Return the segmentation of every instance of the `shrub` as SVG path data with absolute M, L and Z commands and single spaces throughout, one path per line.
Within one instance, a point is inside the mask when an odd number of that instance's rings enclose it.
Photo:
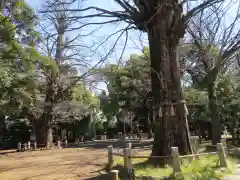
M 17 148 L 17 143 L 20 142 L 26 142 L 30 140 L 30 136 L 31 132 L 30 133 L 31 127 L 26 124 L 26 122 L 17 121 L 11 124 L 7 127 L 5 132 L 0 136 L 0 147 L 6 149 L 13 148 Z

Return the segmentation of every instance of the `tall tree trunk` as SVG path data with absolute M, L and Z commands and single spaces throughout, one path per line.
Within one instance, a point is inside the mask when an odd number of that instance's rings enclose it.
M 185 154 L 190 153 L 191 149 L 188 125 L 187 118 L 185 112 L 182 89 L 180 79 L 180 70 L 179 63 L 177 58 L 176 49 L 180 38 L 175 36 L 175 34 L 169 32 L 169 28 L 168 17 L 171 12 L 163 8 L 162 13 L 160 13 L 154 17 L 151 23 L 149 23 L 148 30 L 148 34 L 150 50 L 151 66 L 151 71 L 152 91 L 154 99 L 155 107 L 154 106 L 155 114 L 159 114 L 160 106 L 162 111 L 162 116 L 160 117 L 157 115 L 155 118 L 155 135 L 154 142 L 152 150 L 152 155 L 159 156 L 165 156 L 170 155 L 170 148 L 174 146 L 174 147 L 178 147 L 181 154 Z M 175 110 L 175 115 L 171 111 L 173 107 Z
M 56 84 L 55 79 L 56 81 L 56 75 L 52 74 L 52 75 L 48 77 L 47 82 L 47 87 L 45 99 L 45 106 L 43 110 L 43 113 L 40 118 L 36 118 L 33 116 L 29 116 L 32 120 L 34 127 L 35 125 L 36 139 L 38 146 L 42 147 L 47 146 L 47 141 L 48 143 L 50 133 L 52 133 L 51 128 L 52 127 L 53 115 L 52 115 L 55 95 L 54 90 L 54 84 Z
M 220 142 L 221 137 L 221 133 L 222 127 L 221 129 L 221 124 L 218 112 L 218 106 L 216 94 L 215 83 L 214 82 L 208 83 L 208 89 L 209 107 L 211 117 L 212 129 L 212 144 L 215 145 Z
M 5 126 L 5 113 L 4 115 L 1 111 L 0 114 L 0 135 L 4 132 L 6 124 Z
M 35 131 L 37 146 L 40 147 L 46 147 L 47 145 L 47 128 L 46 128 L 47 126 L 46 121 L 39 119 L 35 119 L 37 120 L 34 120 Z

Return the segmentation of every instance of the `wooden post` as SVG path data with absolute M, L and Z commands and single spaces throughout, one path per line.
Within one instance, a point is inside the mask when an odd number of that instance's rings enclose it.
M 17 151 L 21 151 L 21 142 L 18 142 L 17 147 Z
M 66 139 L 65 141 L 65 147 L 69 146 L 68 145 L 68 141 Z
M 59 141 L 57 141 L 57 148 L 60 149 L 61 147 L 61 142 Z
M 38 143 L 34 142 L 34 150 L 37 150 L 37 144 Z
M 180 165 L 180 158 L 178 150 L 178 147 L 171 147 L 172 164 L 173 169 L 173 173 L 180 172 L 181 172 Z
M 109 146 L 108 147 L 108 163 L 109 169 L 111 169 L 113 165 L 114 162 L 113 157 L 113 153 L 112 155 L 113 151 L 113 146 L 111 145 Z
M 131 154 L 131 149 L 127 148 L 125 148 L 123 149 L 124 157 L 124 166 L 127 170 L 127 171 L 131 176 L 132 172 L 132 168 L 131 157 L 130 158 Z
M 222 140 L 221 138 L 221 143 L 223 144 L 225 153 L 227 158 L 228 156 L 228 152 L 226 140 L 224 137 Z
M 31 149 L 31 143 L 32 142 L 28 141 L 28 147 L 26 148 Z
M 225 152 L 224 147 L 222 143 L 217 143 L 217 149 L 220 162 L 220 167 L 227 167 L 228 166 Z
M 113 170 L 109 172 L 110 180 L 118 180 L 119 178 L 118 179 L 119 170 Z

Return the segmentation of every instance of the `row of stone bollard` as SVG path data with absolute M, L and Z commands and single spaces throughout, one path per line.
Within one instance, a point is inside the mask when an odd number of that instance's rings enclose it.
M 17 151 L 26 151 L 31 149 L 35 150 L 37 150 L 37 143 L 35 142 L 31 143 L 30 140 L 28 143 L 24 143 L 18 142 L 17 147 Z M 67 147 L 68 146 L 68 142 L 67 140 L 63 141 L 65 142 L 57 141 L 57 149 L 61 149 L 63 144 L 64 147 Z M 51 144 L 49 141 L 47 144 L 47 149 L 50 149 L 51 145 Z M 31 145 L 33 145 L 32 148 L 31 147 Z
M 63 141 L 65 142 L 57 141 L 57 148 L 59 149 L 63 147 L 61 146 L 68 147 L 68 141 L 67 140 Z
M 33 149 L 36 150 L 37 148 L 37 143 L 36 142 L 32 143 L 30 141 L 27 143 L 23 143 L 23 144 L 20 142 L 18 142 L 17 147 L 17 151 L 25 151 L 29 149 L 31 149 L 31 143 L 33 145 Z

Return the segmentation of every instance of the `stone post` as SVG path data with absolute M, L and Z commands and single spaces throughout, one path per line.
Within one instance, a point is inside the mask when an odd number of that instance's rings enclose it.
M 79 142 L 79 138 L 75 138 L 75 139 L 74 143 L 77 144 L 79 144 L 80 140 Z
M 172 164 L 173 169 L 173 173 L 180 172 L 181 172 L 180 165 L 180 158 L 178 150 L 178 147 L 171 147 Z
M 21 142 L 18 142 L 17 147 L 17 151 L 21 151 Z
M 217 143 L 217 149 L 218 155 L 220 162 L 220 167 L 227 167 L 228 166 L 225 152 L 224 147 L 222 143 Z
M 61 141 L 57 141 L 57 148 L 60 149 L 61 147 Z
M 131 157 L 130 158 L 131 154 L 131 149 L 127 148 L 124 148 L 123 151 L 124 155 L 123 153 L 124 157 L 124 166 L 127 170 L 127 171 L 131 176 L 132 172 L 132 168 Z
M 225 153 L 227 158 L 228 156 L 228 152 L 226 140 L 224 137 L 222 140 L 221 138 L 221 143 L 223 144 Z
M 199 146 L 198 140 L 198 136 L 191 136 L 191 141 L 193 149 L 193 152 L 196 153 L 198 152 L 198 144 Z
M 27 149 L 27 143 L 24 143 L 24 151 L 28 150 Z
M 65 141 L 65 147 L 69 146 L 68 145 L 68 141 L 66 139 Z
M 109 169 L 111 169 L 113 165 L 114 162 L 113 157 L 113 153 L 112 155 L 113 151 L 113 146 L 111 145 L 109 146 L 108 147 L 108 165 Z
M 51 148 L 50 147 L 50 142 L 47 142 L 47 149 Z
M 37 150 L 37 144 L 38 143 L 34 142 L 34 150 Z
M 31 143 L 32 142 L 28 141 L 28 147 L 26 148 L 31 149 Z
M 130 142 L 125 144 L 126 148 L 132 149 L 132 143 Z

